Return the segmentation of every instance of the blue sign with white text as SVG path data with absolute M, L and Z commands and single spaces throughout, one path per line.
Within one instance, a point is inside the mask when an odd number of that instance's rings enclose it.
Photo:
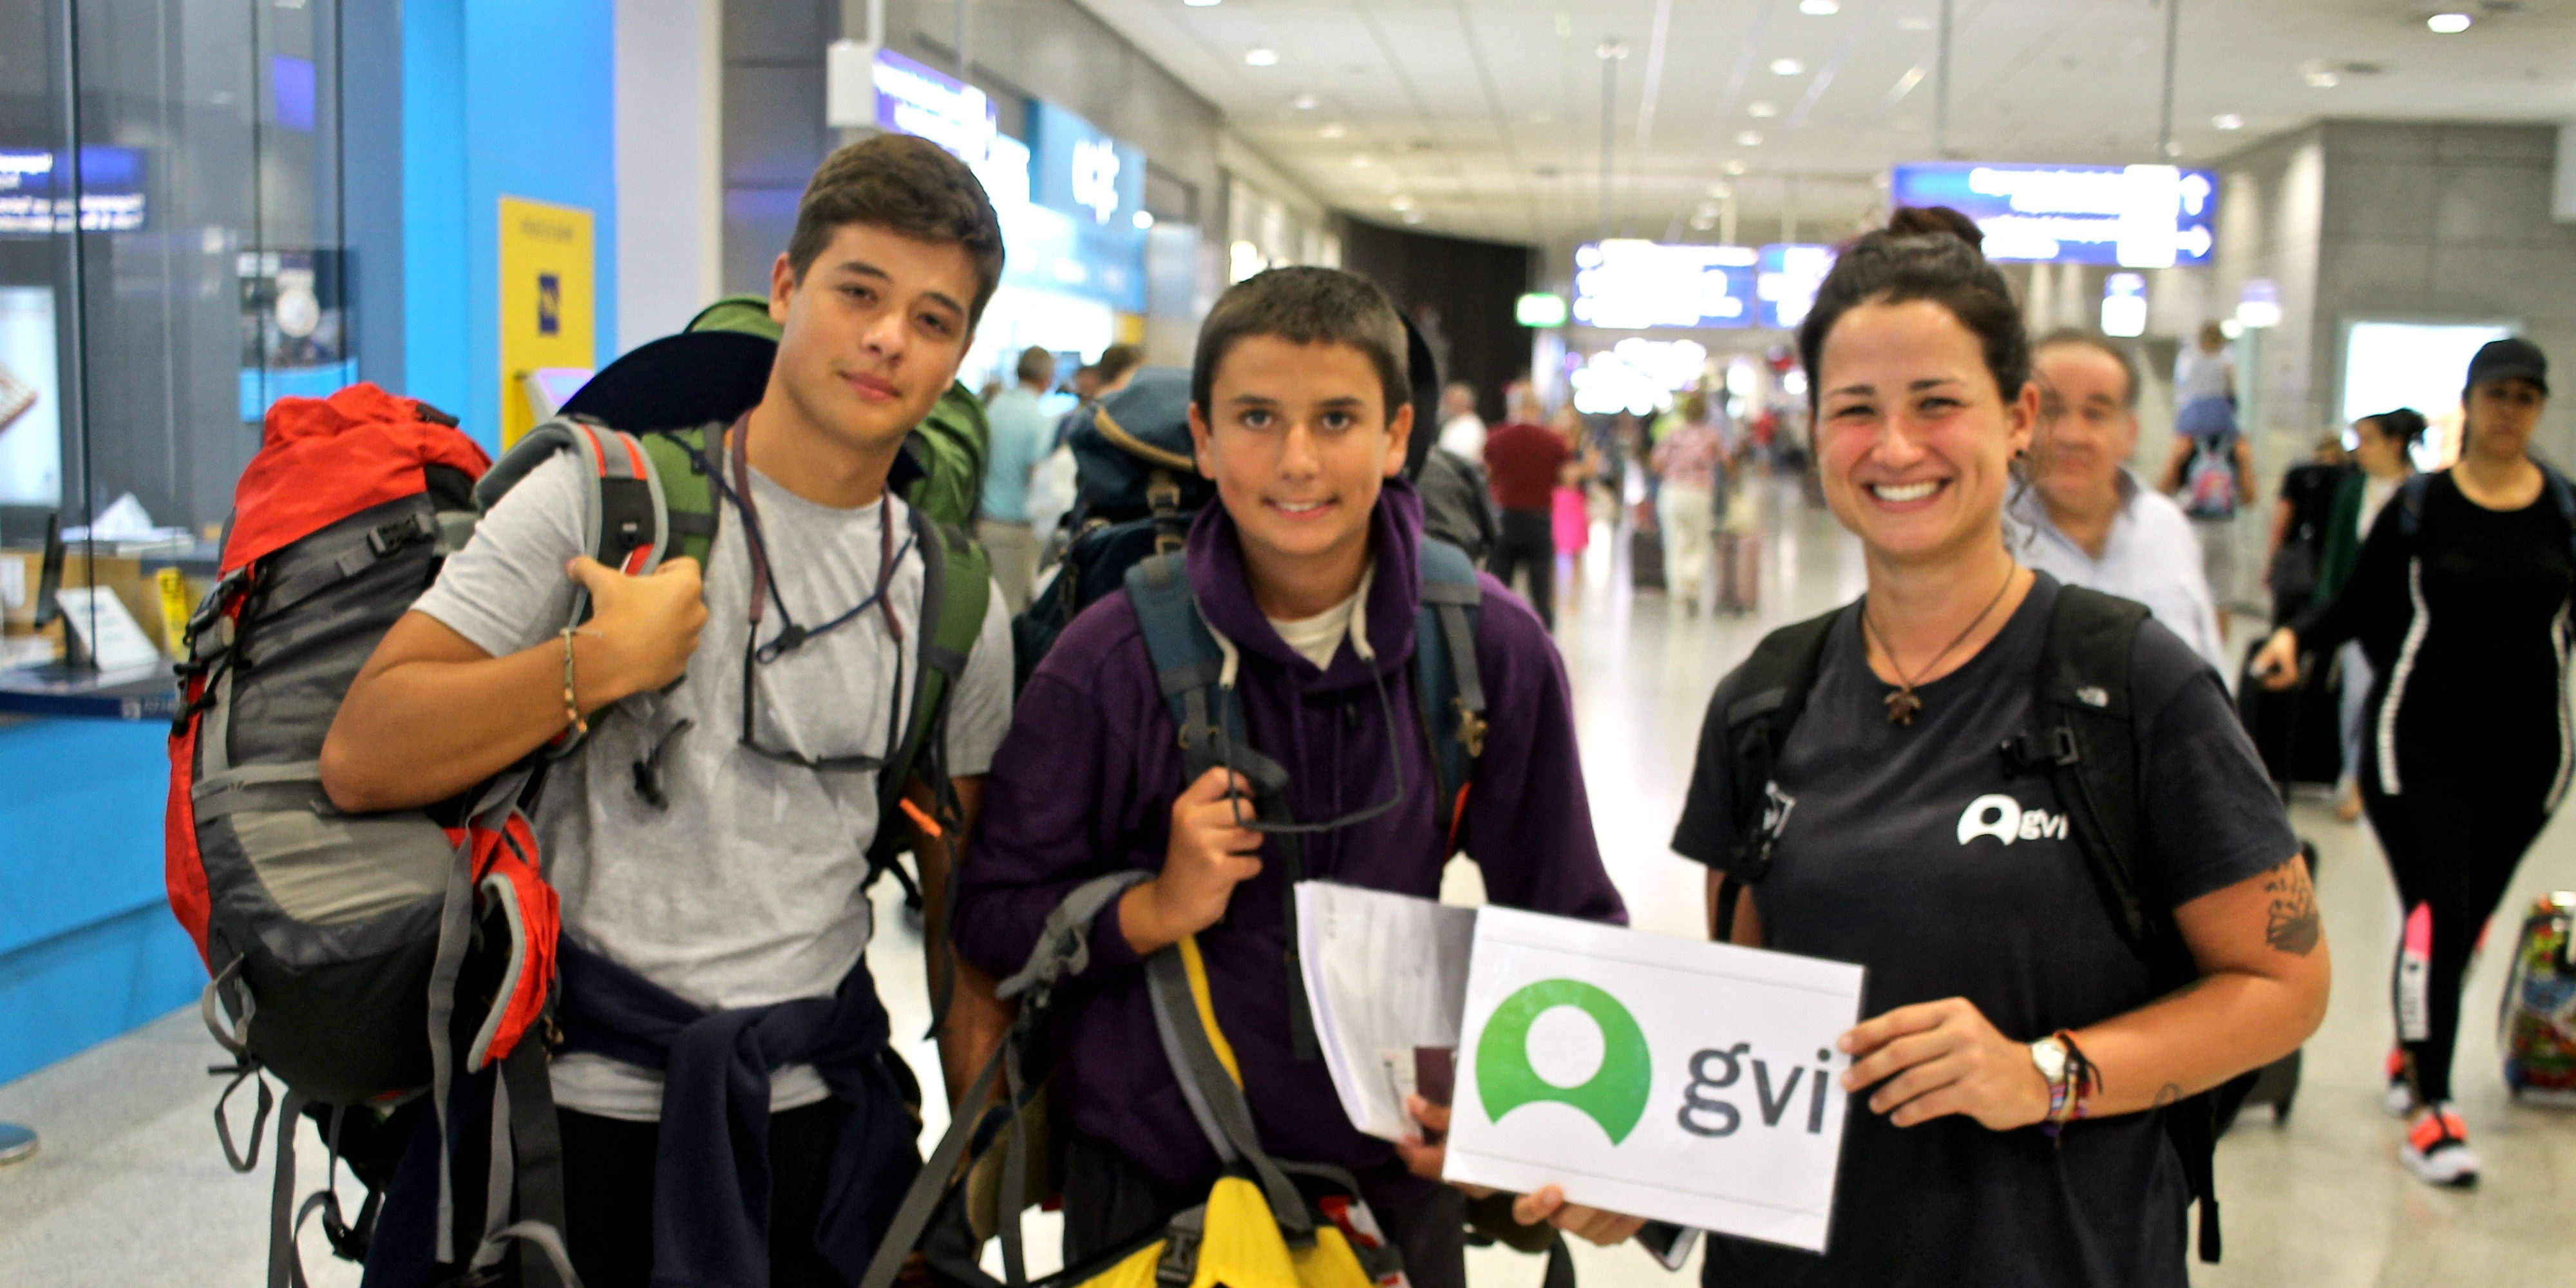
M 1751 247 L 1613 239 L 1577 247 L 1571 315 L 1578 324 L 1605 329 L 1696 328 L 1737 328 L 1755 323 L 1757 252 Z
M 1991 259 L 2151 268 L 2204 264 L 2213 254 L 2218 188 L 2213 172 L 2158 165 L 2101 166 L 1941 162 L 1897 165 L 1890 199 L 1901 206 L 1950 206 L 1976 222 L 1985 235 L 1984 252 Z
M 68 199 L 74 177 L 66 154 L 49 150 L 0 148 L 0 235 L 39 235 L 71 231 L 71 203 Z M 145 154 L 140 148 L 110 145 L 84 145 L 79 151 L 79 228 L 88 232 L 131 232 L 144 230 L 147 212 Z
M 1075 263 L 1084 280 L 1064 282 L 1061 287 L 1133 313 L 1146 308 L 1144 253 L 1149 218 L 1144 215 L 1145 155 L 1139 148 L 1101 132 L 1081 115 L 1051 103 L 1032 99 L 1028 107 L 1031 203 L 1068 217 L 1074 227 Z

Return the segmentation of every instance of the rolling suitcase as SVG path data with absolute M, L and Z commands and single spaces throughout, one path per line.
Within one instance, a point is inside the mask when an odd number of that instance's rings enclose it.
M 2523 922 L 2500 1007 L 2498 1039 L 2506 1085 L 2514 1098 L 2576 1105 L 2576 893 L 2556 892 L 2537 899 Z
M 1630 566 L 1633 589 L 1664 591 L 1667 585 L 1664 549 L 1660 532 L 1654 522 L 1652 509 L 1645 503 L 1640 503 L 1630 537 Z
M 2292 784 L 2297 781 L 2335 782 L 2340 770 L 2340 740 L 2332 691 L 2313 664 L 2319 661 L 2314 655 L 2302 659 L 2302 683 L 2279 693 L 2266 689 L 2249 667 L 2260 640 L 2248 652 L 2239 680 L 2238 707 L 2240 717 L 2263 757 L 2277 793 L 2286 804 Z M 2287 1122 L 2301 1083 L 2302 1052 L 2295 1050 L 2284 1058 L 2230 1080 L 2210 1093 L 2215 1130 L 2223 1136 L 2241 1111 L 2249 1107 L 2270 1106 L 2276 1126 Z M 2300 841 L 2300 855 L 2313 885 L 2318 859 L 2316 847 L 2304 837 Z M 2321 775 L 2313 747 L 2326 747 Z M 2323 728 L 2316 728 L 2318 713 L 2322 713 Z
M 1728 613 L 1749 614 L 1758 611 L 1760 582 L 1761 540 L 1759 531 L 1722 531 L 1716 539 L 1719 570 L 1718 606 Z

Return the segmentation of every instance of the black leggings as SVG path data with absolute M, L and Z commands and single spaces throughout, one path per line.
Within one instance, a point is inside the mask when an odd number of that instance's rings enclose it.
M 1553 575 L 1556 553 L 1552 514 L 1547 511 L 1502 510 L 1500 517 L 1500 534 L 1489 559 L 1489 569 L 1506 588 L 1511 588 L 1515 572 L 1525 567 L 1528 575 L 1528 599 L 1544 625 L 1553 630 Z
M 2364 803 L 2388 861 L 2406 913 L 2392 975 L 2392 1001 L 2408 1075 L 2419 1099 L 2430 1102 L 2452 1099 L 2452 1065 L 2467 967 L 2487 922 L 2502 899 L 2520 861 L 2548 818 L 2540 797 L 2527 793 L 2504 794 L 2452 784 L 2410 783 L 2401 797 L 2384 796 L 2374 762 L 2361 773 Z

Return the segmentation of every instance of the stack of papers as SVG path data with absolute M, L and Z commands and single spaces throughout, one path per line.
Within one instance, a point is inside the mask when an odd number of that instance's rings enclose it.
M 1416 1048 L 1457 1048 L 1477 911 L 1389 892 L 1308 880 L 1296 885 L 1299 949 L 1303 978 L 1321 1051 L 1348 1119 L 1363 1133 L 1396 1141 L 1419 1131 L 1404 1102 L 1414 1089 Z

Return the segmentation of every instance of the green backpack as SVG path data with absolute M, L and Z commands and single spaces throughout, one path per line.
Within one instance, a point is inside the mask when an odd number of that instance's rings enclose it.
M 911 435 L 889 481 L 910 505 L 945 523 L 971 530 L 978 506 L 990 443 L 989 423 L 981 400 L 961 383 L 953 383 Z M 730 331 L 778 341 L 782 327 L 769 316 L 767 299 L 749 295 L 721 298 L 691 319 L 686 331 Z

